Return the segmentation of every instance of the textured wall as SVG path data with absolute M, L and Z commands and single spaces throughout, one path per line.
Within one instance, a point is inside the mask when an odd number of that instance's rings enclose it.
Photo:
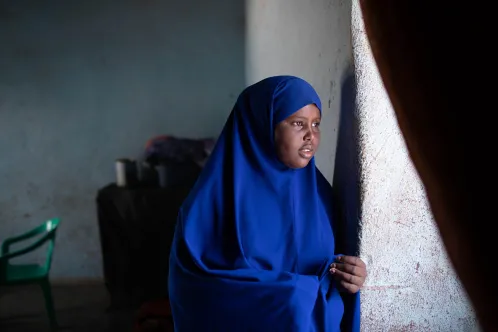
M 447 258 L 425 197 L 424 189 L 410 160 L 391 105 L 378 74 L 366 37 L 358 3 L 354 0 L 352 32 L 357 84 L 357 103 L 360 131 L 360 152 L 362 209 L 361 256 L 366 260 L 370 272 L 362 299 L 363 331 L 476 331 L 477 326 L 466 296 Z
M 114 1 L 110 0 L 66 1 L 2 0 L 0 7 L 0 240 L 30 228 L 48 217 L 60 216 L 62 221 L 53 263 L 52 278 L 89 278 L 102 276 L 95 202 L 97 189 L 114 180 L 114 159 L 123 156 L 136 156 L 148 138 L 158 134 L 171 134 L 192 137 L 217 136 L 238 94 L 245 85 L 245 1 L 202 1 L 198 0 L 176 1 Z
M 322 144 L 317 154 L 317 164 L 330 182 L 333 176 L 342 78 L 352 60 L 350 32 L 351 16 L 351 3 L 347 1 L 333 0 L 247 0 L 247 34 L 246 43 L 247 55 L 246 72 L 248 83 L 253 83 L 267 76 L 287 74 L 299 76 L 309 81 L 317 91 L 323 103 Z
M 116 157 L 136 154 L 149 136 L 165 133 L 195 137 L 217 135 L 237 95 L 244 86 L 270 75 L 291 74 L 303 77 L 315 86 L 324 104 L 323 142 L 316 161 L 330 181 L 333 174 L 339 111 L 341 107 L 341 84 L 351 62 L 350 15 L 351 5 L 348 1 L 302 0 L 247 0 L 245 9 L 242 1 L 137 1 L 122 1 L 119 5 L 110 1 L 2 1 L 0 9 L 0 184 L 0 239 L 21 232 L 47 217 L 60 216 L 63 220 L 53 266 L 53 277 L 101 277 L 101 264 L 94 200 L 97 189 L 113 180 L 112 165 Z M 354 55 L 358 87 L 362 178 L 363 220 L 361 255 L 368 262 L 370 274 L 363 295 L 363 331 L 474 331 L 476 324 L 465 295 L 447 260 L 424 195 L 423 188 L 409 159 L 390 104 L 378 76 L 365 36 L 358 7 L 354 1 L 353 18 Z

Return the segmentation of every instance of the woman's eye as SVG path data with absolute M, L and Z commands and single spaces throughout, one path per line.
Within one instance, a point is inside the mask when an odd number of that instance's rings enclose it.
M 313 124 L 314 127 L 319 127 L 320 126 L 320 122 L 316 122 L 314 123 Z
M 304 125 L 305 124 L 301 121 L 296 121 L 292 123 L 294 124 L 292 125 L 296 126 L 300 126 L 300 127 Z

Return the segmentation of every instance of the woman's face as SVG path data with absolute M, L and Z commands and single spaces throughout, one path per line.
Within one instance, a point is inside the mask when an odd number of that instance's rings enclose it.
M 315 154 L 318 148 L 320 141 L 320 132 L 319 127 L 321 119 L 320 112 L 316 105 L 311 104 L 302 108 L 278 124 L 275 130 L 275 139 L 278 159 L 290 168 L 302 168 L 307 166 L 309 162 Z

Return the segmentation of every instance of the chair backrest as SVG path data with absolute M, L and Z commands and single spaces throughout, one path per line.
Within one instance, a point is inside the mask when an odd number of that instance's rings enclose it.
M 2 243 L 0 259 L 0 265 L 5 264 L 12 258 L 26 254 L 35 250 L 48 241 L 49 242 L 46 259 L 44 267 L 47 271 L 51 268 L 52 256 L 55 243 L 55 236 L 60 222 L 60 218 L 54 218 L 46 221 L 35 228 L 21 235 L 9 238 Z M 30 245 L 10 253 L 9 247 L 14 243 L 22 241 L 36 236 L 41 234 L 45 234 L 36 241 Z
M 56 233 L 61 219 L 55 218 L 45 222 L 44 225 L 47 233 L 45 236 L 48 238 L 43 242 L 48 241 L 49 241 L 49 245 L 47 250 L 47 254 L 45 264 L 45 268 L 47 271 L 50 270 L 52 259 L 53 252 L 55 245 L 55 241 Z

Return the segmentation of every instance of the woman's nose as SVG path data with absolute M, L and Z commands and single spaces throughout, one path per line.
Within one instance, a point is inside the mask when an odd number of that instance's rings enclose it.
M 310 129 L 308 129 L 308 130 L 303 138 L 304 141 L 312 141 L 314 136 L 313 131 Z

